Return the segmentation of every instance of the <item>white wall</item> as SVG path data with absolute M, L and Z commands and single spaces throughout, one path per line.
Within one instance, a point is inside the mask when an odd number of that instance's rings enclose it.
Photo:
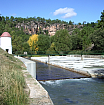
M 1 37 L 1 48 L 5 50 L 5 52 L 7 48 L 9 50 L 8 53 L 11 54 L 12 54 L 12 46 L 11 37 Z
M 1 37 L 1 46 L 11 46 L 12 45 L 11 42 L 11 37 Z

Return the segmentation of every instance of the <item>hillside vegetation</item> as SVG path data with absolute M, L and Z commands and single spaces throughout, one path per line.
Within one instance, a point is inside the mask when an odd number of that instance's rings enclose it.
M 62 21 L 58 19 L 55 20 L 47 19 L 39 17 L 29 17 L 25 18 L 17 17 L 12 17 L 14 16 L 8 17 L 0 16 L 0 34 L 1 34 L 6 31 L 9 32 L 12 37 L 12 40 L 13 54 L 22 54 L 26 51 L 29 55 L 32 54 L 69 54 L 74 51 L 75 52 L 91 51 L 102 50 L 103 52 L 104 48 L 104 11 L 102 12 L 101 13 L 100 20 L 95 20 L 98 22 L 94 23 L 95 22 L 87 23 L 86 22 L 75 24 L 71 20 L 68 22 Z
M 14 57 L 14 56 L 9 54 L 0 48 L 0 105 L 27 105 L 26 102 L 27 104 L 28 100 L 26 92 L 24 90 L 26 86 L 26 84 L 21 70 L 26 69 L 23 67 L 23 63 L 19 60 L 15 58 Z

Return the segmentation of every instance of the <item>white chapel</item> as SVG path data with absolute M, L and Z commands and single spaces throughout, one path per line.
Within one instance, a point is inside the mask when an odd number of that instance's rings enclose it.
M 0 47 L 4 50 L 8 52 L 10 54 L 12 54 L 12 41 L 11 36 L 8 32 L 4 32 L 0 37 Z

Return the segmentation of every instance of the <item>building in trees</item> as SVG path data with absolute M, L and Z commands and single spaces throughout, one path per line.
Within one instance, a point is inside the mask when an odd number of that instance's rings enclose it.
M 8 32 L 4 32 L 0 37 L 0 47 L 6 51 L 10 54 L 12 54 L 12 45 L 11 36 Z

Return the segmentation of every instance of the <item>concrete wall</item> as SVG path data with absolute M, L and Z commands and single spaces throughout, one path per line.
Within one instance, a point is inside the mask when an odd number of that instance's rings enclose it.
M 26 66 L 29 73 L 36 79 L 36 63 L 33 61 L 20 57 L 17 58 L 20 59 Z
M 30 90 L 29 98 L 32 99 L 32 102 L 29 103 L 32 105 L 54 105 L 48 93 L 36 79 L 36 63 L 33 61 L 20 57 L 14 56 L 19 59 L 26 65 L 27 69 L 27 70 L 22 70 L 24 75 L 25 75 L 24 78 L 25 76 L 26 83 Z M 29 73 L 30 73 L 30 74 L 32 77 L 33 78 L 29 77 L 31 78 L 26 78 Z M 28 72 L 26 71 L 28 70 Z

